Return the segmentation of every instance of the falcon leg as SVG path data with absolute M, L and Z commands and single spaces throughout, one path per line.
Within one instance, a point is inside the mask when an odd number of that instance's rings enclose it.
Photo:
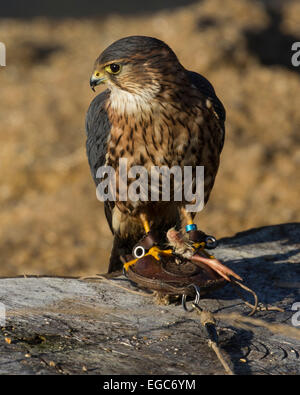
M 182 215 L 185 220 L 186 224 L 185 228 L 186 234 L 187 232 L 189 236 L 189 240 L 194 243 L 193 244 L 194 248 L 196 249 L 200 247 L 204 247 L 208 249 L 211 249 L 216 247 L 217 243 L 216 239 L 212 236 L 207 235 L 203 232 L 197 229 L 197 225 L 193 223 L 193 219 L 191 213 L 186 211 L 185 207 L 181 207 L 181 211 Z
M 197 229 L 197 226 L 194 224 L 192 216 L 189 211 L 188 213 L 184 207 L 182 207 L 181 210 L 181 212 L 187 224 L 186 226 L 186 230 L 187 232 L 193 228 Z
M 149 250 L 147 254 L 144 255 L 152 255 L 155 259 L 159 261 L 160 259 L 159 255 L 162 254 L 166 255 L 170 255 L 172 254 L 172 250 L 171 249 L 165 250 L 161 250 L 156 244 L 151 233 L 150 227 L 147 215 L 145 213 L 141 213 L 143 214 L 140 214 L 140 219 L 143 225 L 146 235 L 144 239 L 147 242 L 138 243 L 137 247 L 135 248 L 139 248 L 143 243 L 147 249 L 148 246 Z M 151 240 L 147 240 L 148 237 Z
M 148 234 L 150 231 L 150 227 L 148 219 L 146 215 L 147 214 L 142 213 L 141 215 L 140 213 L 140 218 L 144 228 L 146 234 Z
M 202 240 L 205 235 L 203 232 L 197 230 L 197 226 L 198 225 L 194 224 L 192 216 L 184 207 L 181 207 L 181 211 L 182 215 L 185 220 L 186 224 L 185 229 L 186 231 L 189 235 L 190 240 L 196 243 L 199 243 L 205 240 Z
M 145 237 L 137 243 L 133 248 L 133 252 L 132 253 L 135 259 L 125 263 L 123 266 L 126 272 L 128 269 L 128 267 L 136 263 L 140 259 L 147 255 L 151 255 L 156 259 L 154 260 L 160 261 L 160 255 L 170 255 L 173 253 L 173 249 L 162 250 L 157 246 L 150 229 L 148 218 L 146 214 L 143 213 L 139 216 L 145 231 Z
M 216 259 L 213 255 L 211 255 L 204 250 L 206 244 L 205 240 L 201 242 L 201 238 L 203 238 L 203 234 L 206 238 L 206 235 L 202 232 L 197 230 L 197 225 L 193 223 L 192 217 L 190 213 L 186 211 L 186 209 L 182 207 L 181 210 L 183 216 L 187 224 L 185 227 L 186 232 L 189 234 L 189 238 L 193 243 L 193 247 L 195 251 L 194 255 L 191 258 L 192 261 L 207 265 L 208 266 L 228 281 L 230 281 L 230 276 L 234 277 L 239 280 L 243 279 L 239 276 L 229 268 Z M 206 257 L 201 256 L 197 252 L 197 250 L 202 252 Z

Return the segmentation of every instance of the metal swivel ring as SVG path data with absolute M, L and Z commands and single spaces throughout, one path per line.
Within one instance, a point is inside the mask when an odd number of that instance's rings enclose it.
M 200 288 L 199 286 L 194 284 L 190 284 L 189 286 L 193 286 L 195 290 L 196 293 L 195 298 L 192 304 L 194 305 L 198 305 L 200 300 Z M 195 307 L 188 309 L 186 305 L 186 299 L 187 295 L 185 294 L 183 294 L 182 297 L 182 306 L 184 310 L 188 312 L 192 312 L 195 308 Z
M 146 251 L 144 247 L 140 245 L 138 245 L 134 247 L 133 252 L 134 257 L 138 259 L 142 258 L 146 253 Z
M 208 249 L 212 249 L 216 248 L 218 243 L 215 237 L 213 236 L 207 236 L 205 239 L 205 247 Z

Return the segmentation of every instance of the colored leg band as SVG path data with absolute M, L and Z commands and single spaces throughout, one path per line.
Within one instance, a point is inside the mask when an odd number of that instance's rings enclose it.
M 193 230 L 197 230 L 197 225 L 195 224 L 187 224 L 185 228 L 186 232 L 189 232 Z

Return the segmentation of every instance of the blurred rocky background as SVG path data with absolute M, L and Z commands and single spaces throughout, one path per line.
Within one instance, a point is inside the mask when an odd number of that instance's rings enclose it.
M 104 2 L 95 0 L 87 2 L 66 0 L 43 2 L 13 0 L 0 5 L 0 41 L 6 44 L 7 52 L 6 66 L 0 68 L 0 276 L 8 276 L 25 274 L 86 275 L 102 272 L 106 269 L 112 238 L 104 217 L 102 204 L 97 200 L 85 153 L 85 138 L 84 121 L 86 111 L 95 94 L 89 89 L 89 79 L 94 60 L 107 45 L 124 36 L 140 34 L 153 36 L 162 39 L 172 47 L 185 67 L 204 74 L 214 85 L 227 110 L 227 136 L 218 177 L 208 205 L 197 217 L 200 228 L 220 238 L 252 227 L 300 220 L 299 192 L 300 136 L 300 68 L 291 66 L 292 43 L 300 40 L 300 1 L 213 0 L 149 2 L 125 1 Z

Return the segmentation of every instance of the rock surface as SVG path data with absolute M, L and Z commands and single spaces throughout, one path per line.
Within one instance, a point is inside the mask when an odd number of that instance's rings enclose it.
M 158 305 L 152 296 L 134 293 L 115 286 L 119 285 L 130 290 L 140 291 L 122 276 L 109 281 L 80 280 L 73 278 L 37 277 L 21 278 L 4 278 L 0 280 L 0 301 L 6 308 L 6 321 L 0 332 L 0 374 L 224 374 L 224 369 L 213 351 L 208 346 L 203 329 L 193 313 L 185 312 L 179 304 Z M 265 227 L 240 233 L 233 237 L 220 240 L 220 244 L 214 254 L 243 277 L 246 284 L 255 290 L 261 303 L 281 307 L 285 311 L 258 311 L 254 317 L 269 323 L 283 323 L 293 328 L 291 319 L 295 311 L 291 310 L 293 303 L 300 302 L 299 288 L 300 284 L 300 224 L 294 223 Z M 284 335 L 279 335 L 260 327 L 254 327 L 252 331 L 234 327 L 219 320 L 217 324 L 221 350 L 235 374 L 300 374 L 300 341 Z M 200 306 L 213 312 L 237 312 L 246 315 L 249 310 L 229 285 L 200 301 Z

